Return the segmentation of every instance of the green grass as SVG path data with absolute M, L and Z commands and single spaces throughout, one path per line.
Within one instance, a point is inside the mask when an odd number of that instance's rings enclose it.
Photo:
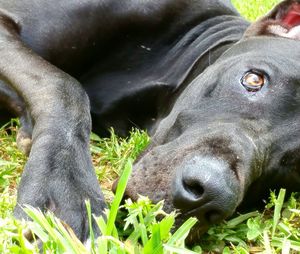
M 171 231 L 176 215 L 175 213 L 167 214 L 162 210 L 163 201 L 157 204 L 152 204 L 148 198 L 142 196 L 135 204 L 129 200 L 119 209 L 121 196 L 124 191 L 126 180 L 131 172 L 131 161 L 149 144 L 149 138 L 145 132 L 133 131 L 127 139 L 120 139 L 112 132 L 111 138 L 101 139 L 96 135 L 91 134 L 91 152 L 97 175 L 110 208 L 106 211 L 107 221 L 102 218 L 96 218 L 97 224 L 102 233 L 101 237 L 96 237 L 91 233 L 91 242 L 89 246 L 84 246 L 76 237 L 70 228 L 50 213 L 44 215 L 34 208 L 26 207 L 26 211 L 34 222 L 28 222 L 18 221 L 13 218 L 12 212 L 16 202 L 16 190 L 26 158 L 17 148 L 15 139 L 17 128 L 16 120 L 0 128 L 0 253 L 38 253 L 38 243 L 42 241 L 42 252 L 49 253 L 188 253 L 300 253 L 300 204 L 298 196 L 294 194 L 284 204 L 285 191 L 281 190 L 279 194 L 271 193 L 269 203 L 262 213 L 255 211 L 244 214 L 239 214 L 229 220 L 211 228 L 196 245 L 186 248 L 184 241 L 190 229 L 197 222 L 193 217 L 174 232 Z M 250 20 L 254 20 L 259 16 L 266 13 L 278 0 L 263 1 L 259 0 L 253 1 L 233 0 L 240 12 Z M 110 190 L 112 182 L 123 172 L 115 197 Z M 24 236 L 24 232 L 33 232 L 37 241 L 29 241 Z M 87 202 L 87 210 L 91 220 L 89 204 Z
M 232 2 L 243 16 L 247 18 L 248 20 L 253 21 L 254 21 L 259 17 L 263 15 L 269 11 L 273 6 L 280 2 L 280 0 L 232 0 Z

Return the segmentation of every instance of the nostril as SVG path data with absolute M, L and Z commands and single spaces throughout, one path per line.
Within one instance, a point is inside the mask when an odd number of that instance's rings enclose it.
M 211 223 L 209 224 L 214 224 L 220 222 L 223 218 L 224 217 L 223 213 L 217 210 L 211 210 L 207 212 L 206 212 L 204 216 L 207 222 Z
M 201 198 L 204 193 L 204 189 L 200 183 L 197 180 L 193 179 L 194 180 L 183 179 L 183 186 L 185 190 L 193 195 L 195 199 L 197 199 Z

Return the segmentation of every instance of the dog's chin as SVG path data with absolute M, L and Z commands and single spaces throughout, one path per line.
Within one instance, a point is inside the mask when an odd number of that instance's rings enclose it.
M 197 222 L 191 229 L 185 241 L 185 243 L 187 246 L 191 246 L 196 244 L 201 240 L 201 236 L 208 231 L 208 230 L 211 225 L 206 224 L 206 225 L 201 224 L 198 220 Z M 187 217 L 179 215 L 180 216 L 176 217 L 175 226 L 173 230 L 175 232 L 187 219 Z
M 196 244 L 201 240 L 201 236 L 208 231 L 209 227 L 208 225 L 204 226 L 201 226 L 197 224 L 190 230 L 189 234 L 186 239 L 185 243 L 187 246 L 191 246 Z

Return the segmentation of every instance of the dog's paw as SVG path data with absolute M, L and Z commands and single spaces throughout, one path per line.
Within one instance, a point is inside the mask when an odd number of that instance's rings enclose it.
M 53 207 L 47 207 L 48 204 L 41 205 L 27 204 L 18 204 L 15 208 L 14 212 L 14 216 L 19 219 L 31 220 L 24 210 L 25 205 L 32 206 L 44 212 L 51 211 L 61 220 L 63 224 L 68 225 L 74 232 L 79 239 L 83 242 L 87 241 L 87 240 L 90 235 L 90 230 L 88 221 L 88 217 L 85 203 L 85 199 L 79 206 L 77 201 L 73 206 L 69 203 L 65 206 L 59 203 L 55 204 L 55 208 L 53 211 Z M 95 205 L 94 203 L 92 206 L 92 214 L 99 216 L 103 215 L 103 211 L 106 206 L 104 202 L 100 200 L 100 203 Z M 98 227 L 93 219 L 92 225 L 92 229 L 95 236 L 98 236 L 100 233 Z
M 103 212 L 106 207 L 105 201 L 97 180 L 95 180 L 86 175 L 86 178 L 79 178 L 75 179 L 68 175 L 58 174 L 42 178 L 39 178 L 33 175 L 24 174 L 19 187 L 17 205 L 15 208 L 14 213 L 15 217 L 19 219 L 30 219 L 24 211 L 23 209 L 25 205 L 28 205 L 39 209 L 43 212 L 51 211 L 62 221 L 66 224 L 69 225 L 77 236 L 82 242 L 86 241 L 90 234 L 86 204 L 86 200 L 89 200 L 92 214 L 99 216 L 103 215 Z M 95 222 L 93 220 L 93 230 L 95 235 L 99 235 L 99 230 L 97 227 Z

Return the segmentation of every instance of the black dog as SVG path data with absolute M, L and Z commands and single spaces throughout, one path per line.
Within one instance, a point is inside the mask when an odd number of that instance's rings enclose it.
M 1 74 L 0 99 L 3 105 L 21 118 L 22 128 L 18 136 L 19 146 L 30 155 L 18 191 L 18 205 L 15 210 L 16 217 L 24 217 L 20 204 L 28 204 L 44 209 L 50 209 L 72 226 L 79 237 L 84 240 L 88 234 L 84 200 L 90 199 L 93 212 L 99 215 L 105 206 L 103 198 L 93 170 L 89 152 L 89 136 L 91 127 L 90 104 L 94 131 L 104 135 L 108 126 L 114 126 L 118 133 L 125 134 L 133 125 L 149 129 L 153 134 L 152 143 L 136 164 L 126 194 L 135 199 L 138 193 L 148 196 L 155 201 L 165 199 L 165 209 L 170 210 L 176 208 L 181 211 L 181 217 L 194 216 L 199 217 L 199 226 L 192 234 L 192 238 L 210 224 L 217 222 L 231 215 L 243 201 L 248 205 L 257 202 L 269 188 L 284 187 L 291 191 L 299 191 L 300 184 L 300 0 L 288 0 L 281 3 L 266 17 L 251 25 L 239 16 L 228 0 L 186 0 L 136 1 L 95 0 L 81 1 L 1 0 L 0 31 L 0 70 Z

